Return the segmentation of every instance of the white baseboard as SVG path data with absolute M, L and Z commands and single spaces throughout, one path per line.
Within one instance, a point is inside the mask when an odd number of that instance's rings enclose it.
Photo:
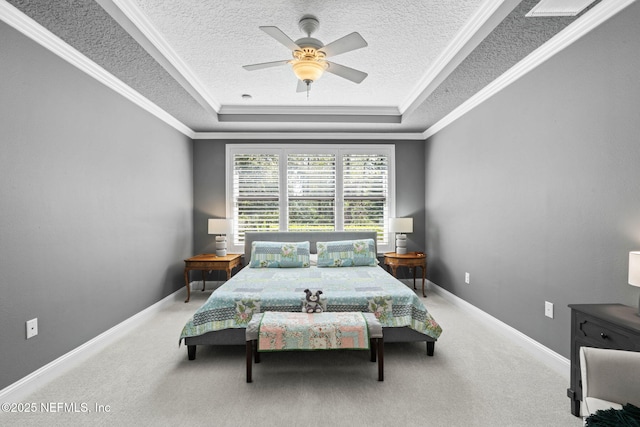
M 75 367 L 90 357 L 96 354 L 147 320 L 162 309 L 184 298 L 185 289 L 181 288 L 158 302 L 118 324 L 87 342 L 65 354 L 23 378 L 0 391 L 0 402 L 18 403 L 22 401 L 30 394 L 57 377 Z
M 564 357 L 512 327 L 499 320 L 432 282 L 427 281 L 427 288 L 441 296 L 451 303 L 474 315 L 486 325 L 490 327 L 495 331 L 509 338 L 522 347 L 531 355 L 565 378 L 568 384 L 570 377 L 570 360 Z

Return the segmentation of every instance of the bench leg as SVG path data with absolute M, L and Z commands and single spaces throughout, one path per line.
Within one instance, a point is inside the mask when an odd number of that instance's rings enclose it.
M 434 354 L 434 350 L 435 342 L 433 341 L 426 341 L 427 355 L 429 356 L 433 356 Z
M 371 362 L 376 362 L 377 344 L 377 339 L 373 338 L 372 338 L 370 340 L 370 352 Z
M 258 351 L 258 345 L 257 341 L 253 341 L 253 349 L 254 359 L 255 363 L 260 363 L 260 354 Z
M 196 346 L 194 345 L 189 345 L 187 346 L 188 356 L 188 360 L 195 360 L 196 356 Z
M 246 382 L 251 384 L 252 380 L 252 361 L 253 345 L 253 341 L 249 340 L 250 341 L 246 341 Z
M 378 381 L 384 381 L 384 345 L 383 338 L 376 339 L 377 343 L 376 344 L 378 356 Z

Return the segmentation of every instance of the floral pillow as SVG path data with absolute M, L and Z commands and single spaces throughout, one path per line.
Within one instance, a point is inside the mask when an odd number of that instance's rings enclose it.
M 341 267 L 364 266 L 374 266 L 378 264 L 375 248 L 375 244 L 373 239 L 365 239 L 361 240 L 348 240 L 328 242 L 317 242 L 318 259 L 317 264 L 318 267 Z
M 310 266 L 310 245 L 308 241 L 304 242 L 281 242 L 259 241 L 252 242 L 251 259 L 248 267 L 255 268 L 297 268 Z

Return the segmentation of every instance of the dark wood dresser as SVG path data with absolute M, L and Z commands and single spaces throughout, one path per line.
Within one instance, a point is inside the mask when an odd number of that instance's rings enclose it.
M 637 314 L 639 308 L 618 304 L 571 304 L 571 338 L 572 342 L 571 355 L 570 387 L 567 391 L 568 396 L 571 400 L 571 411 L 573 415 L 580 416 L 580 404 L 582 396 L 579 350 L 581 346 L 636 351 L 640 351 L 640 318 Z

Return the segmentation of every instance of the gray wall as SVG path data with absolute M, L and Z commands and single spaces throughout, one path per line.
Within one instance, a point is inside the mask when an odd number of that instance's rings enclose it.
M 227 143 L 266 143 L 282 145 L 287 143 L 306 144 L 331 144 L 335 143 L 352 144 L 362 143 L 359 141 L 291 141 L 285 142 L 263 141 L 236 141 L 194 140 L 194 249 L 196 253 L 215 252 L 214 237 L 207 234 L 207 218 L 224 218 L 226 213 L 225 178 L 225 149 Z M 408 250 L 423 250 L 425 243 L 425 209 L 424 196 L 425 192 L 424 179 L 424 141 L 374 141 L 380 144 L 396 144 L 396 216 L 412 216 L 414 220 L 414 233 L 408 235 Z
M 614 302 L 637 306 L 640 289 L 627 285 L 628 251 L 640 249 L 640 82 L 638 78 L 640 66 L 640 4 L 636 3 L 615 17 L 429 139 L 426 154 L 427 243 L 430 260 L 429 276 L 432 281 L 566 357 L 570 355 L 570 303 L 601 303 Z M 555 303 L 555 319 L 544 318 L 544 300 Z M 471 274 L 471 285 L 464 284 L 465 271 Z
M 0 204 L 0 390 L 149 306 L 183 286 L 182 272 L 183 260 L 192 252 L 192 144 L 190 140 L 114 92 L 4 24 L 0 21 Z M 39 336 L 25 340 L 25 321 L 38 317 Z

